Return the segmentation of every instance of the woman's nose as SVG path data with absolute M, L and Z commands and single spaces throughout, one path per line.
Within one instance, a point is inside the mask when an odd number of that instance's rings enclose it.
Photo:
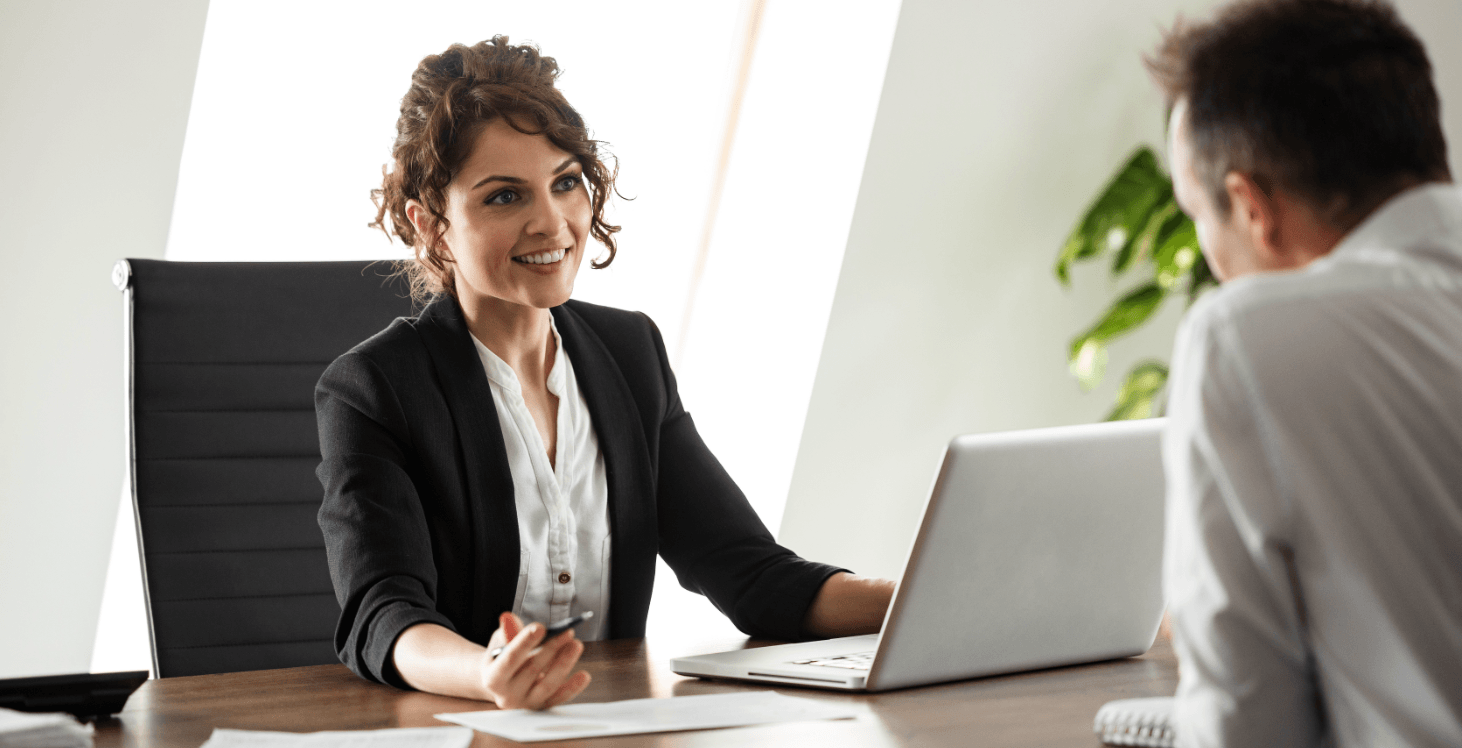
M 551 236 L 559 232 L 566 223 L 565 211 L 552 196 L 535 201 L 530 210 L 525 231 L 530 235 L 536 235 Z

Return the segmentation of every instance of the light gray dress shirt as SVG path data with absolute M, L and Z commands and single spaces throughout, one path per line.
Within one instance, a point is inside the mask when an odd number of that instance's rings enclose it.
M 1164 454 L 1169 483 L 1164 580 L 1181 672 L 1174 714 L 1180 745 L 1198 746 L 1462 746 L 1462 189 L 1428 184 L 1395 197 L 1347 236 L 1333 252 L 1299 271 L 1245 277 L 1226 284 L 1194 306 L 1183 325 L 1175 352 Z

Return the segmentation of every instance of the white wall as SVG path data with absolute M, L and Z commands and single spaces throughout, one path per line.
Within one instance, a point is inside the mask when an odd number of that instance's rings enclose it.
M 1181 10 L 1202 14 L 1212 0 L 1032 0 L 1017 3 L 904 0 L 780 536 L 781 541 L 806 556 L 883 576 L 898 576 L 944 444 L 954 435 L 1099 420 L 1109 407 L 1120 375 L 1139 357 L 1168 355 L 1181 305 L 1172 302 L 1140 333 L 1113 346 L 1106 384 L 1085 395 L 1065 372 L 1065 345 L 1117 294 L 1098 267 L 1082 268 L 1071 291 L 1061 290 L 1050 272 L 1055 253 L 1081 211 L 1137 143 L 1163 144 L 1163 111 L 1139 61 Z M 1403 0 L 1398 7 L 1427 44 L 1436 68 L 1456 167 L 1462 130 L 1462 4 L 1451 0 Z
M 108 280 L 113 261 L 121 257 L 162 257 L 207 4 L 205 0 L 73 0 L 55 3 L 7 2 L 0 5 L 0 217 L 7 284 L 0 301 L 0 431 L 0 677 L 87 671 L 124 469 L 122 297 Z

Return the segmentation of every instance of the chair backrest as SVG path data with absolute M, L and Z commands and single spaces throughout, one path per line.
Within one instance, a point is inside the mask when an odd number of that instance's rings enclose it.
M 337 663 L 331 639 L 339 613 L 316 517 L 323 493 L 314 471 L 320 459 L 313 401 L 314 385 L 331 360 L 412 310 L 404 282 L 389 278 L 389 263 L 190 263 L 132 259 L 118 262 L 113 281 L 126 293 L 131 491 L 135 508 L 155 671 L 161 677 Z

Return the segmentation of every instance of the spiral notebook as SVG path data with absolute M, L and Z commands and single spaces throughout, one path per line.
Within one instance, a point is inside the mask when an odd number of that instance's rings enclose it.
M 1161 748 L 1172 748 L 1175 744 L 1175 734 L 1172 722 L 1173 697 L 1157 697 L 1116 700 L 1107 703 L 1100 708 L 1095 718 L 1094 730 L 1104 744 L 1122 746 L 1151 746 Z

